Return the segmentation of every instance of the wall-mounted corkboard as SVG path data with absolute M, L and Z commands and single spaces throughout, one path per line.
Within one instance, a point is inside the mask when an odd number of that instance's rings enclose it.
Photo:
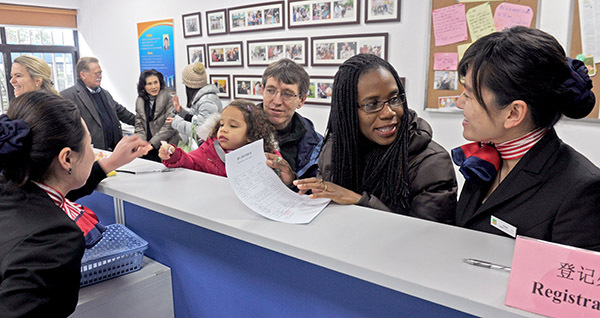
M 431 110 L 443 110 L 438 107 L 440 98 L 456 96 L 462 94 L 462 86 L 459 82 L 454 89 L 453 85 L 448 86 L 451 89 L 435 89 L 438 88 L 446 88 L 445 84 L 441 82 L 441 77 L 438 71 L 438 79 L 434 70 L 434 63 L 435 53 L 457 53 L 459 45 L 467 44 L 472 42 L 470 32 L 468 32 L 468 39 L 459 42 L 441 46 L 435 46 L 435 40 L 433 23 L 433 19 L 430 12 L 431 25 L 429 54 L 428 75 L 427 92 L 425 108 Z M 489 1 L 492 11 L 492 15 L 501 3 L 511 3 L 530 7 L 533 11 L 533 15 L 531 27 L 537 26 L 538 10 L 538 0 L 509 0 L 505 1 Z M 432 0 L 432 10 L 434 10 L 458 4 L 457 0 Z M 474 2 L 465 2 L 465 11 L 482 4 L 488 1 L 476 1 Z M 449 101 L 452 99 L 446 99 Z

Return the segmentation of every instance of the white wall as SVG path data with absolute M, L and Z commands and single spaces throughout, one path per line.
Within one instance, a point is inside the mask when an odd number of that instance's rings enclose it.
M 214 2 L 185 0 L 171 1 L 110 0 L 96 1 L 77 1 L 73 0 L 37 1 L 19 1 L 17 2 L 49 6 L 55 3 L 59 6 L 71 5 L 80 9 L 78 20 L 80 37 L 81 55 L 92 55 L 99 58 L 105 74 L 102 86 L 111 91 L 115 99 L 132 110 L 136 94 L 135 86 L 139 73 L 139 61 L 136 23 L 173 17 L 175 24 L 174 42 L 176 69 L 180 72 L 187 63 L 186 45 L 255 39 L 297 37 L 380 32 L 389 32 L 389 60 L 396 68 L 399 74 L 407 79 L 407 96 L 409 105 L 431 124 L 434 130 L 434 138 L 448 150 L 465 142 L 462 137 L 461 114 L 436 113 L 424 111 L 427 72 L 431 1 L 415 0 L 401 0 L 402 10 L 400 23 L 365 24 L 344 26 L 304 28 L 281 31 L 266 31 L 207 37 L 206 33 L 205 16 L 202 16 L 203 37 L 184 39 L 182 34 L 181 15 L 186 13 L 211 10 L 242 5 L 249 2 L 238 0 L 223 0 Z M 556 127 L 561 138 L 592 160 L 596 165 L 600 166 L 600 147 L 593 140 L 600 135 L 600 122 L 588 122 L 563 120 Z M 541 0 L 539 28 L 555 35 L 564 46 L 569 46 L 570 20 L 573 0 Z M 318 131 L 325 132 L 329 107 L 306 105 L 299 111 L 313 120 Z M 261 74 L 264 68 L 247 66 L 243 68 L 208 69 L 209 73 Z M 333 67 L 307 67 L 310 75 L 333 75 L 337 69 Z M 176 89 L 182 94 L 184 88 L 179 78 Z M 361 20 L 364 12 L 361 7 Z

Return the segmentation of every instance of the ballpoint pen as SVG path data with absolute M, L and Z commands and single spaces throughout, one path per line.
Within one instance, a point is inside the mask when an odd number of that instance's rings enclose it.
M 506 266 L 492 263 L 485 261 L 473 259 L 463 259 L 464 262 L 468 264 L 480 267 L 501 270 L 508 272 L 510 272 L 511 271 L 511 267 Z

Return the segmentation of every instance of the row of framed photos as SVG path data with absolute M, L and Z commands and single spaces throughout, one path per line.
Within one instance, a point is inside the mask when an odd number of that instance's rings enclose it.
M 206 27 L 208 36 L 232 33 L 279 29 L 285 29 L 284 21 L 286 21 L 285 10 L 285 1 L 275 1 L 222 9 L 218 10 L 206 11 Z M 327 25 L 360 24 L 360 8 L 362 0 L 288 0 L 287 5 L 288 18 L 287 23 L 288 28 L 310 27 Z M 400 0 L 366 0 L 366 4 L 364 9 L 365 23 L 387 22 L 400 21 Z M 201 17 L 201 11 L 182 15 L 184 33 L 184 37 L 202 36 Z
M 230 99 L 233 91 L 233 98 L 237 99 L 241 98 L 258 101 L 263 101 L 262 93 L 263 89 L 262 84 L 262 75 L 232 75 L 233 81 L 230 83 L 230 75 L 226 74 L 210 74 L 209 79 L 210 83 L 216 85 L 219 91 L 218 96 L 224 98 Z M 314 104 L 327 105 L 331 104 L 331 97 L 333 86 L 334 76 L 316 76 L 310 78 L 310 85 L 306 103 Z
M 211 68 L 218 67 L 243 67 L 245 59 L 248 66 L 264 66 L 283 58 L 288 58 L 303 66 L 308 66 L 310 50 L 310 63 L 313 66 L 333 66 L 340 65 L 347 59 L 360 53 L 370 53 L 387 60 L 388 42 L 388 33 L 374 33 L 376 34 L 343 35 L 316 37 L 310 37 L 310 49 L 308 45 L 308 38 L 290 38 L 282 39 L 250 40 L 246 41 L 246 56 L 244 60 L 244 49 L 242 41 L 232 42 L 201 44 L 187 45 L 188 64 L 201 62 Z

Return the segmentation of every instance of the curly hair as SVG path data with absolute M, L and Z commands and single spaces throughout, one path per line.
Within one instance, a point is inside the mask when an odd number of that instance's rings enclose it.
M 242 99 L 236 99 L 224 108 L 230 107 L 234 107 L 240 110 L 247 125 L 246 136 L 250 143 L 263 138 L 264 144 L 264 151 L 271 153 L 278 149 L 275 139 L 275 129 L 262 108 L 257 106 L 250 101 Z M 208 137 L 215 138 L 220 127 L 220 123 L 218 120 Z

